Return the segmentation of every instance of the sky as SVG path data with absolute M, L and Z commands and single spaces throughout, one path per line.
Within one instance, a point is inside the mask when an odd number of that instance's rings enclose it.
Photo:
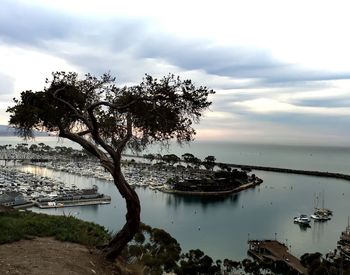
M 349 34 L 350 18 L 348 14 L 350 2 L 334 0 L 330 1 L 270 0 L 163 1 L 73 0 L 0 0 L 0 124 L 7 124 L 9 116 L 6 112 L 7 107 L 13 105 L 13 96 L 18 98 L 22 90 L 42 90 L 45 85 L 45 78 L 50 77 L 53 71 L 75 71 L 81 74 L 90 73 L 97 75 L 110 72 L 121 86 L 140 83 L 145 73 L 159 78 L 170 73 L 178 75 L 183 79 L 192 79 L 197 86 L 203 85 L 215 90 L 216 94 L 209 98 L 213 103 L 197 127 L 197 140 L 207 140 L 264 143 L 350 146 L 350 38 Z

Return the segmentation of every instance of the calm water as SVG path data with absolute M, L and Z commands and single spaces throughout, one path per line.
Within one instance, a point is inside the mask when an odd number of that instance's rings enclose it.
M 209 155 L 214 155 L 218 162 L 223 162 L 239 164 L 248 164 L 253 165 L 297 169 L 313 170 L 344 173 L 350 174 L 350 147 L 330 147 L 308 146 L 279 145 L 265 144 L 255 144 L 233 143 L 224 142 L 220 143 L 216 142 L 194 142 L 189 145 L 179 146 L 171 146 L 170 151 L 180 156 L 184 153 L 189 152 L 202 159 Z M 155 147 L 148 151 L 152 153 L 160 151 Z M 163 150 L 163 155 L 168 153 Z
M 282 174 L 258 171 L 257 174 L 266 181 L 258 188 L 244 191 L 239 194 L 222 199 L 213 200 L 176 196 L 141 188 L 137 189 L 142 205 L 142 221 L 155 227 L 163 228 L 173 235 L 180 243 L 183 249 L 200 248 L 214 258 L 220 258 L 243 259 L 246 255 L 248 237 L 258 239 L 275 238 L 288 243 L 293 253 L 299 256 L 306 252 L 318 251 L 324 254 L 335 247 L 341 231 L 345 228 L 350 207 L 349 197 L 350 193 L 350 182 L 306 176 Z M 105 226 L 112 231 L 120 228 L 124 222 L 125 208 L 123 201 L 112 184 L 100 180 L 75 176 L 38 167 L 24 166 L 23 170 L 60 179 L 81 187 L 98 184 L 100 191 L 112 195 L 112 201 L 110 205 L 41 210 L 41 212 L 53 214 L 70 214 L 82 219 L 96 222 Z M 334 215 L 331 220 L 323 223 L 312 223 L 310 228 L 303 230 L 298 225 L 293 223 L 292 218 L 301 213 L 311 214 L 314 206 L 315 193 L 324 192 L 325 196 L 325 205 L 334 211 Z
M 238 260 L 246 257 L 247 238 L 276 238 L 288 244 L 295 255 L 299 256 L 306 252 L 318 251 L 324 253 L 335 248 L 341 232 L 347 224 L 347 218 L 350 214 L 350 182 L 332 179 L 298 175 L 253 171 L 260 177 L 264 179 L 264 183 L 258 188 L 242 192 L 223 199 L 211 200 L 176 196 L 141 188 L 137 189 L 142 205 L 142 221 L 154 227 L 164 228 L 178 240 L 185 251 L 192 248 L 199 248 L 214 258 L 229 258 Z M 189 147 L 172 147 L 171 153 L 180 155 L 188 151 L 201 158 L 210 155 L 215 155 L 218 161 L 236 163 L 345 173 L 350 174 L 350 149 L 337 147 L 319 147 L 217 143 L 194 143 Z M 100 180 L 76 176 L 39 167 L 25 166 L 23 170 L 30 171 L 37 174 L 50 176 L 81 187 L 97 184 L 101 192 L 112 196 L 112 203 L 107 205 L 45 210 L 45 212 L 53 214 L 71 214 L 85 220 L 93 221 L 103 225 L 112 231 L 120 228 L 124 224 L 125 206 L 123 201 L 112 184 Z M 293 217 L 302 213 L 311 214 L 314 206 L 315 193 L 325 193 L 325 206 L 334 212 L 332 219 L 324 223 L 311 223 L 311 228 L 304 230 L 292 222 Z M 37 138 L 37 142 L 43 142 L 52 146 L 60 145 L 71 146 L 71 143 L 57 144 L 56 138 Z M 1 138 L 0 144 L 14 143 L 15 139 Z M 159 152 L 153 148 L 152 152 Z M 169 153 L 162 150 L 162 154 Z

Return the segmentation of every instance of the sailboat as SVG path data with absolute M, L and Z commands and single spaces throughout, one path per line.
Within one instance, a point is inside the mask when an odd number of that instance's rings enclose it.
M 310 217 L 316 221 L 326 221 L 331 219 L 332 211 L 324 207 L 324 192 L 322 192 L 322 207 L 318 207 L 318 202 L 321 194 L 318 194 L 318 196 L 315 196 L 315 203 L 314 214 L 310 216 Z

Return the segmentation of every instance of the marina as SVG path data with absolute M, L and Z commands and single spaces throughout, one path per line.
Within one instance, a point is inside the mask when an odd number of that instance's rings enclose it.
M 258 176 L 264 179 L 264 183 L 258 187 L 220 198 L 206 198 L 176 195 L 164 193 L 152 188 L 150 184 L 146 186 L 148 170 L 134 175 L 144 180 L 143 184 L 135 187 L 142 204 L 142 221 L 155 227 L 163 228 L 178 240 L 184 250 L 199 248 L 209 255 L 214 258 L 221 258 L 242 259 L 246 257 L 247 238 L 264 239 L 276 237 L 283 242 L 287 241 L 293 254 L 299 257 L 305 253 L 318 251 L 325 254 L 336 247 L 340 234 L 344 229 L 344 216 L 348 215 L 348 201 L 345 196 L 350 184 L 346 181 L 325 179 L 314 177 L 295 175 L 288 177 L 277 173 L 265 172 L 258 172 Z M 18 168 L 19 170 L 75 184 L 79 188 L 90 188 L 94 185 L 98 186 L 101 193 L 111 196 L 111 203 L 106 205 L 79 206 L 67 208 L 44 209 L 32 208 L 33 211 L 57 215 L 72 215 L 88 221 L 93 221 L 102 225 L 111 230 L 121 228 L 124 222 L 125 204 L 113 184 L 108 180 L 78 175 L 39 166 L 25 165 Z M 313 194 L 320 189 L 325 189 L 327 196 L 327 205 L 334 213 L 332 220 L 320 223 L 312 220 L 309 228 L 294 226 L 292 218 L 298 213 L 312 213 L 314 209 Z
M 29 173 L 18 171 L 17 166 L 0 166 L 0 204 L 6 206 L 11 206 L 15 208 L 25 208 L 33 206 L 33 205 L 40 208 L 48 208 L 67 207 L 102 204 L 110 203 L 112 197 L 98 193 L 98 187 L 95 185 L 88 189 L 78 189 L 76 185 L 69 185 L 61 181 L 58 181 L 48 177 L 39 176 Z
M 177 175 L 184 178 L 188 178 L 187 174 L 180 170 L 175 173 L 172 169 L 160 168 L 154 165 L 157 170 L 149 169 L 148 165 L 130 165 L 124 164 L 123 170 L 128 181 L 135 189 L 139 196 L 142 206 L 142 221 L 154 227 L 163 228 L 178 240 L 184 251 L 195 248 L 199 248 L 215 259 L 222 259 L 227 258 L 239 260 L 246 258 L 247 244 L 247 239 L 270 239 L 274 238 L 286 244 L 293 255 L 299 257 L 305 253 L 318 251 L 325 255 L 336 247 L 340 235 L 344 230 L 344 220 L 348 215 L 349 203 L 347 199 L 349 192 L 350 183 L 346 180 L 294 174 L 285 174 L 268 171 L 250 171 L 265 181 L 261 185 L 222 197 L 212 198 L 186 196 L 161 192 L 169 177 Z M 61 161 L 56 158 L 54 162 L 20 163 L 7 162 L 6 173 L 2 176 L 5 180 L 6 175 L 10 175 L 12 169 L 18 174 L 19 178 L 34 177 L 50 185 L 50 181 L 66 189 L 92 189 L 94 185 L 98 186 L 98 193 L 111 197 L 110 202 L 104 202 L 94 205 L 74 205 L 62 207 L 60 203 L 55 202 L 57 207 L 40 208 L 31 206 L 30 211 L 41 212 L 56 215 L 71 215 L 84 220 L 95 222 L 104 226 L 109 230 L 113 232 L 124 225 L 125 217 L 125 204 L 116 189 L 108 173 L 96 162 Z M 324 191 L 327 208 L 333 211 L 332 219 L 321 222 L 311 218 L 310 227 L 298 226 L 293 223 L 293 217 L 305 212 L 309 217 L 315 213 L 315 206 L 314 195 Z M 38 194 L 47 194 L 42 186 L 38 184 Z M 12 188 L 20 188 L 17 182 Z

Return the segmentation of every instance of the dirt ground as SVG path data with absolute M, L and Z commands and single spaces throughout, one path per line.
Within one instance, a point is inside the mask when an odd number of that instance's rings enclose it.
M 23 240 L 13 243 L 0 245 L 0 274 L 40 275 L 80 275 L 99 274 L 106 275 L 119 274 L 111 263 L 104 261 L 102 257 L 97 250 L 91 250 L 84 246 L 72 243 L 58 241 L 53 238 L 36 238 L 32 240 Z

